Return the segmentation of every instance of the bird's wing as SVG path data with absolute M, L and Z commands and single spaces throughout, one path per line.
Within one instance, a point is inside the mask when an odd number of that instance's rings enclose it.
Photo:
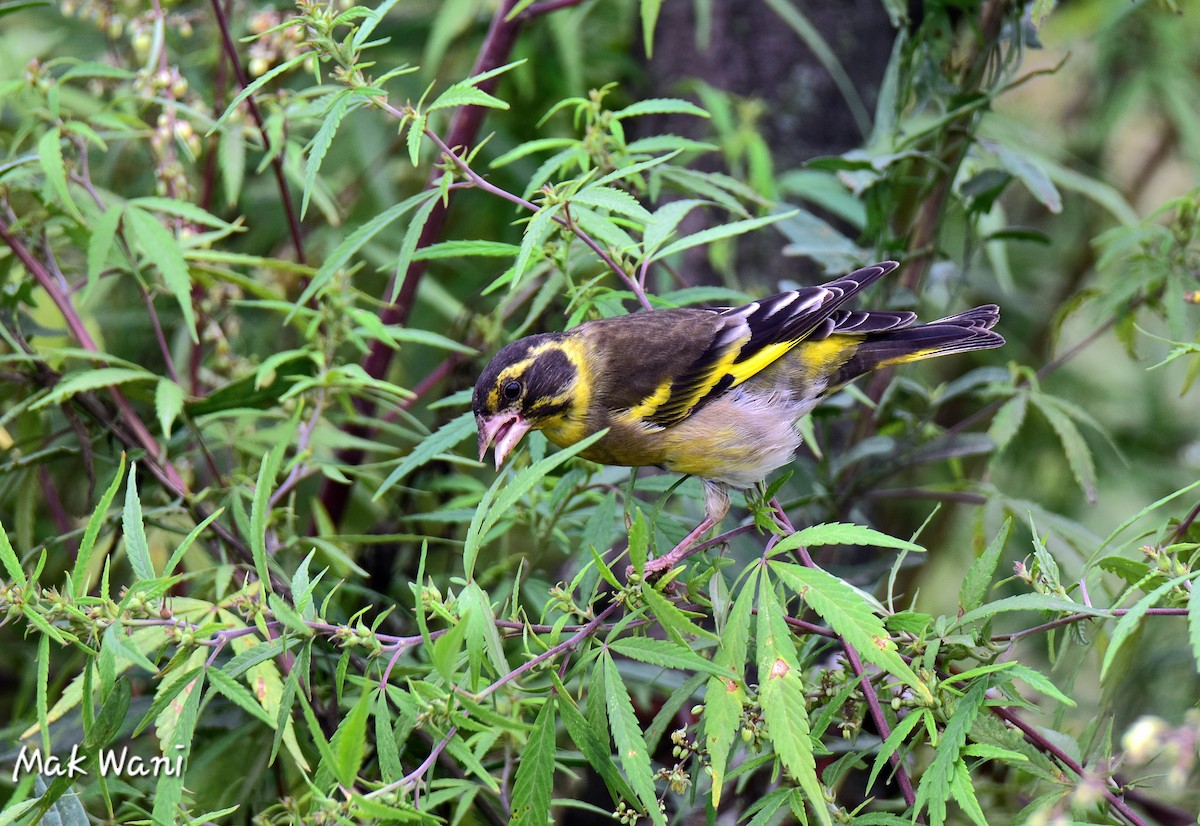
M 708 401 L 744 382 L 774 362 L 802 341 L 813 336 L 823 338 L 834 331 L 863 334 L 910 323 L 913 315 L 904 313 L 870 313 L 841 311 L 841 307 L 857 293 L 899 265 L 889 261 L 861 269 L 826 284 L 785 292 L 738 307 L 717 311 L 718 329 L 707 346 L 685 371 L 673 379 L 669 392 L 661 394 L 661 402 L 641 410 L 642 420 L 655 426 L 668 427 L 681 421 Z

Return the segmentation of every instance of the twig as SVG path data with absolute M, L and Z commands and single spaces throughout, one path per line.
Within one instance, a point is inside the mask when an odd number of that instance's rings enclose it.
M 287 184 L 283 163 L 283 152 L 271 152 L 271 139 L 264 119 L 252 93 L 245 102 L 261 136 L 265 152 L 271 153 L 271 163 L 285 213 L 297 259 L 300 264 L 306 264 L 306 259 L 303 243 L 303 232 Z M 236 45 L 232 37 L 227 17 L 221 5 L 221 0 L 210 0 L 216 21 L 221 33 L 222 46 L 228 58 L 240 89 L 244 90 L 249 84 L 248 77 L 237 53 Z
M 1112 609 L 1105 614 L 1085 613 L 1077 613 L 1064 616 L 1037 626 L 1008 634 L 993 635 L 990 639 L 994 642 L 1015 642 L 1021 639 L 1085 620 L 1102 620 L 1124 616 L 1133 609 Z M 1154 616 L 1187 616 L 1189 610 L 1185 608 L 1149 608 L 1143 614 Z
M 504 685 L 561 653 L 571 650 L 596 631 L 607 617 L 619 607 L 620 603 L 614 602 L 571 637 L 540 654 L 509 672 L 479 692 L 473 695 L 473 699 L 478 702 L 489 696 Z
M 1004 706 L 989 706 L 991 712 L 1023 733 L 1025 740 L 1045 753 L 1049 754 L 1081 778 L 1087 777 L 1087 771 L 1076 761 L 1039 732 L 1035 727 L 1025 721 L 1014 712 Z M 1100 790 L 1111 806 L 1115 810 L 1133 826 L 1146 826 L 1145 822 L 1129 806 L 1118 792 L 1106 784 Z

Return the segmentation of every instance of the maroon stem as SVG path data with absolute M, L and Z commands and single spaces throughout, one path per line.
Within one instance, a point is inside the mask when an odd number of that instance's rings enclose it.
M 288 187 L 283 165 L 283 152 L 273 153 L 271 164 L 285 213 L 297 259 L 300 264 L 307 263 L 304 251 L 302 229 Z M 228 57 L 240 90 L 249 86 L 249 79 L 238 56 L 236 45 L 232 37 L 227 17 L 220 0 L 210 0 L 216 21 L 220 30 L 223 48 Z M 270 151 L 270 137 L 264 120 L 253 95 L 249 95 L 245 102 L 252 117 L 259 130 L 265 151 Z

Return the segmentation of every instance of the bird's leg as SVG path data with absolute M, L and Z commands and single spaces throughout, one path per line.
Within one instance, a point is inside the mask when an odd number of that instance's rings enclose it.
M 717 526 L 728 512 L 730 505 L 726 486 L 704 479 L 706 515 L 699 525 L 694 529 L 670 551 L 666 554 L 648 562 L 645 566 L 643 573 L 645 579 L 655 579 L 669 571 L 684 559 L 694 553 L 693 547 L 699 548 L 698 542 L 708 531 Z

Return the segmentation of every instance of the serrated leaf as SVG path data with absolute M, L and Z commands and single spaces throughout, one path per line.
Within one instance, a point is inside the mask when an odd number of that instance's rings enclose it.
M 644 253 L 649 254 L 658 249 L 675 231 L 681 222 L 693 209 L 707 202 L 697 199 L 682 199 L 667 203 L 657 209 L 646 224 L 643 236 L 642 243 Z M 685 303 L 676 299 L 674 303 Z
M 399 463 L 377 490 L 372 498 L 376 500 L 411 472 L 458 445 L 471 434 L 475 427 L 474 415 L 470 411 L 452 420 L 424 439 L 406 456 Z
M 219 693 L 249 714 L 272 728 L 274 727 L 274 721 L 256 700 L 247 688 L 224 673 L 221 669 L 213 668 L 207 670 L 207 678 L 210 684 L 210 693 L 215 692 Z
M 466 81 L 450 86 L 430 104 L 426 108 L 426 112 L 431 112 L 441 109 L 470 105 L 503 110 L 509 109 L 509 104 L 474 86 L 468 85 Z
M 653 254 L 649 260 L 654 261 L 661 260 L 681 251 L 731 237 L 742 235 L 777 222 L 794 214 L 795 211 L 736 221 L 712 227 L 684 237 Z
M 430 192 L 427 198 L 417 209 L 404 234 L 397 257 L 395 266 L 396 272 L 407 275 L 419 242 L 433 210 L 437 208 L 441 202 L 438 191 L 434 190 Z M 393 290 L 388 300 L 394 302 L 400 290 L 402 279 L 397 277 L 393 282 Z
M 823 826 L 830 826 L 831 820 L 817 773 L 805 700 L 804 687 L 796 656 L 793 638 L 784 621 L 783 610 L 772 588 L 764 581 L 759 591 L 756 643 L 759 672 L 759 701 L 767 728 L 767 736 L 784 767 L 802 789 L 813 813 Z
M 952 629 L 966 626 L 978 621 L 1003 613 L 1018 611 L 1046 611 L 1060 613 L 1080 613 L 1103 617 L 1108 615 L 1106 611 L 1089 607 L 1066 598 L 1034 593 L 1027 593 L 1004 598 L 983 604 L 979 607 L 966 613 L 952 625 Z
M 1005 521 L 995 537 L 978 557 L 973 560 L 964 578 L 960 589 L 959 600 L 960 609 L 964 613 L 974 610 L 982 605 L 1010 532 L 1012 520 L 1010 516 Z
M 635 800 L 636 794 L 619 772 L 612 760 L 605 731 L 603 740 L 592 728 L 585 717 L 571 701 L 569 692 L 558 677 L 556 672 L 551 671 L 550 676 L 554 683 L 560 700 L 558 704 L 560 715 L 571 739 L 583 754 L 589 765 L 599 773 L 615 799 Z M 601 703 L 603 698 L 598 696 L 593 698 L 595 702 Z
M 362 225 L 343 240 L 327 257 L 295 303 L 293 311 L 285 318 L 285 323 L 289 323 L 296 310 L 306 305 L 325 288 L 336 273 L 369 241 L 405 214 L 418 206 L 430 197 L 429 192 L 423 191 L 387 209 Z
M 94 223 L 88 240 L 87 255 L 87 275 L 89 286 L 95 284 L 102 274 L 113 246 L 123 213 L 123 207 L 110 207 Z
M 640 222 L 645 223 L 652 220 L 652 215 L 636 198 L 625 191 L 612 187 L 595 185 L 583 189 L 570 198 L 572 204 L 579 204 L 607 210 L 613 213 L 626 216 Z
M 74 590 L 74 594 L 76 601 L 87 593 L 87 570 L 96 546 L 96 539 L 100 534 L 100 529 L 104 527 L 104 522 L 108 517 L 108 511 L 121 486 L 121 479 L 125 473 L 125 455 L 122 451 L 116 474 L 93 511 L 83 532 L 83 538 L 79 540 L 79 550 L 75 557 L 75 564 L 71 569 L 71 586 Z M 3 548 L 3 527 L 0 525 L 0 552 Z
M 672 641 L 647 637 L 630 637 L 610 642 L 609 648 L 627 657 L 642 662 L 678 670 L 711 674 L 715 677 L 730 678 L 734 677 L 732 670 L 717 665 L 688 648 Z
M 1058 408 L 1050 404 L 1045 404 L 1035 395 L 1031 400 L 1050 424 L 1058 437 L 1074 476 L 1089 501 L 1096 502 L 1096 473 L 1091 452 L 1074 421 Z
M 229 116 L 248 98 L 264 85 L 277 76 L 289 70 L 296 65 L 311 58 L 311 54 L 307 52 L 302 52 L 282 62 L 248 84 L 238 94 L 208 131 L 206 137 L 217 131 Z
M 534 727 L 521 753 L 514 782 L 511 798 L 510 826 L 544 826 L 549 820 L 556 752 L 555 733 L 555 700 L 552 695 L 543 705 L 534 722 Z
M 653 771 L 640 726 L 620 673 L 611 655 L 605 652 L 599 665 L 604 669 L 605 700 L 612 735 L 619 761 L 629 782 L 646 812 L 654 824 L 665 824 L 665 816 L 659 811 Z
M 160 424 L 164 438 L 169 439 L 171 435 L 171 429 L 174 421 L 182 410 L 185 397 L 182 387 L 171 379 L 164 377 L 159 379 L 156 389 L 155 404 L 156 415 Z
M 654 588 L 644 583 L 641 593 L 650 610 L 671 639 L 686 648 L 689 636 L 711 639 L 716 639 L 714 634 L 696 624 L 681 610 Z
M 652 98 L 638 101 L 612 113 L 612 117 L 619 120 L 625 118 L 651 114 L 678 114 L 691 115 L 703 118 L 710 118 L 710 114 L 705 110 L 689 101 L 673 98 Z
M 703 715 L 706 751 L 709 756 L 712 773 L 711 802 L 714 809 L 719 806 L 730 752 L 741 724 L 746 695 L 740 681 L 729 677 L 711 677 L 707 683 Z
M 804 599 L 806 606 L 822 617 L 831 629 L 857 650 L 861 658 L 898 678 L 928 701 L 933 701 L 931 692 L 899 654 L 897 646 L 890 638 L 882 619 L 876 615 L 864 596 L 840 579 L 819 568 L 810 568 L 788 563 L 772 562 L 769 569 Z
M 131 205 L 125 212 L 124 221 L 127 235 L 142 252 L 146 260 L 154 264 L 161 275 L 165 284 L 180 306 L 185 326 L 188 331 L 193 343 L 199 344 L 191 293 L 191 280 L 188 266 L 176 237 L 162 225 L 156 217 Z
M 123 525 L 126 553 L 136 576 L 139 580 L 147 580 L 155 578 L 143 522 L 141 505 L 136 485 L 136 463 L 131 468 L 128 480 L 123 518 Z
M 932 763 L 922 776 L 917 789 L 914 812 L 926 806 L 931 826 L 942 826 L 946 821 L 946 803 L 952 796 L 952 784 L 957 767 L 961 762 L 960 753 L 966 742 L 967 736 L 985 698 L 986 683 L 980 682 L 971 688 L 958 702 L 939 739 Z
M 1189 636 L 1192 648 L 1193 656 L 1197 664 L 1197 670 L 1200 671 L 1200 588 L 1193 587 L 1189 595 L 1187 608 L 1188 612 L 1188 622 Z
M 1172 578 L 1138 600 L 1118 621 L 1114 628 L 1102 663 L 1100 677 L 1102 683 L 1118 653 L 1125 642 L 1138 628 L 1147 611 L 1154 606 L 1174 588 L 1181 586 L 1186 582 L 1193 581 L 1200 577 L 1200 570 Z
M 361 102 L 362 98 L 354 95 L 352 89 L 344 89 L 334 94 L 334 99 L 327 109 L 320 127 L 307 148 L 307 158 L 300 215 L 301 219 L 305 217 L 317 174 L 330 147 L 344 117 L 349 113 L 351 104 Z
M 144 370 L 112 367 L 106 367 L 75 372 L 67 375 L 56 385 L 52 391 L 30 406 L 29 410 L 36 410 L 44 407 L 60 405 L 69 398 L 79 393 L 116 386 L 136 381 L 148 381 L 156 378 L 154 374 Z
M 56 128 L 46 132 L 38 142 L 38 156 L 44 175 L 66 211 L 77 220 L 82 222 L 83 218 L 69 191 L 67 175 L 62 150 L 62 137 L 60 129 Z
M 515 288 L 529 265 L 535 250 L 542 246 L 555 228 L 555 218 L 564 205 L 560 203 L 550 205 L 540 209 L 530 218 L 525 227 L 519 251 L 512 269 L 511 288 Z
M 772 549 L 771 555 L 774 556 L 803 547 L 837 544 L 856 545 L 893 548 L 924 553 L 924 547 L 908 541 L 899 539 L 863 526 L 845 523 L 827 523 L 802 529 L 780 540 Z
M 9 578 L 23 589 L 27 587 L 28 581 L 20 562 L 19 558 L 9 542 L 2 520 L 0 520 L 0 560 Z
M 1019 392 L 1001 406 L 993 418 L 987 433 L 995 444 L 995 454 L 1002 452 L 1019 430 L 1026 416 L 1028 405 L 1028 394 L 1024 392 Z
M 510 480 L 503 475 L 498 476 L 477 507 L 466 537 L 463 554 L 465 571 L 468 580 L 472 575 L 476 558 L 489 532 L 503 519 L 522 497 L 556 468 L 607 434 L 606 428 L 529 466 L 518 473 Z

